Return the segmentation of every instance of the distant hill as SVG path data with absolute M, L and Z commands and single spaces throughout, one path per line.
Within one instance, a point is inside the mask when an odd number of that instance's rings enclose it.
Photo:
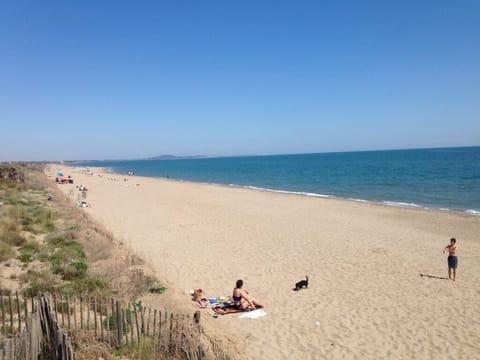
M 159 155 L 161 156 L 152 157 L 145 159 L 148 160 L 171 160 L 188 159 L 192 159 L 204 158 L 208 157 L 203 155 L 187 156 L 183 156 L 165 155 Z

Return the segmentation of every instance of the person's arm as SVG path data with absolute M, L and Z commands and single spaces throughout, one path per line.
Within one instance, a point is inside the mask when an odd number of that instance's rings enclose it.
M 254 304 L 250 298 L 250 297 L 247 291 L 243 290 L 242 293 L 242 297 L 249 303 L 251 307 L 255 309 L 256 308 Z
M 447 245 L 443 250 L 443 254 L 444 253 L 449 249 L 451 245 Z

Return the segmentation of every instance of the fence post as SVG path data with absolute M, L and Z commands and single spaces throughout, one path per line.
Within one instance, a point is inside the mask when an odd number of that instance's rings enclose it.
M 104 334 L 103 323 L 102 304 L 102 299 L 100 299 L 99 307 L 100 323 L 101 341 L 104 342 Z M 108 322 L 108 317 L 107 320 Z
M 130 306 L 127 306 L 127 308 L 129 311 L 128 317 L 130 322 L 130 339 L 132 346 L 134 342 L 134 336 L 133 323 L 132 319 L 133 320 L 132 316 L 133 316 L 131 309 L 130 311 Z
M 5 291 L 1 290 L 0 295 L 1 306 L 2 318 L 2 335 L 5 336 L 6 334 L 6 329 L 5 312 L 4 296 L 4 292 Z
M 142 306 L 140 310 L 141 320 L 141 331 L 142 335 L 145 335 L 145 316 L 146 308 Z
M 23 295 L 24 302 L 24 306 L 25 324 L 25 328 L 27 331 L 28 333 L 28 305 L 26 292 L 24 292 Z
M 62 317 L 61 315 L 62 321 L 62 327 L 65 327 L 65 321 L 64 316 L 65 318 L 64 312 L 65 314 L 65 308 L 63 300 L 63 296 L 64 295 L 60 294 L 60 299 L 61 309 L 62 307 L 61 311 Z
M 17 308 L 18 322 L 18 331 L 20 334 L 21 328 L 21 314 L 19 298 L 18 290 L 15 291 L 16 297 Z
M 139 328 L 138 317 L 137 313 L 136 306 L 137 305 L 133 304 L 134 313 L 135 317 L 136 328 L 137 336 L 137 343 L 139 346 L 140 342 L 140 333 Z
M 162 313 L 159 309 L 158 311 L 158 338 L 161 338 L 162 336 Z M 167 318 L 167 312 L 165 312 L 165 321 Z
M 83 317 L 83 298 L 84 297 L 80 296 L 80 327 L 82 331 L 83 329 L 83 322 L 84 324 Z
M 156 327 L 156 321 L 157 309 L 154 309 L 153 327 L 153 335 L 154 341 L 155 343 Z
M 70 300 L 68 294 L 67 297 L 67 317 L 68 325 L 68 329 L 71 329 L 71 325 L 70 312 Z
M 94 320 L 95 332 L 94 330 L 95 335 L 95 339 L 98 340 L 97 329 L 97 300 L 95 296 L 94 301 Z
M 56 295 L 57 294 L 53 293 L 54 309 L 54 313 L 55 317 L 57 320 L 58 323 L 58 314 L 57 316 L 58 311 L 57 304 Z M 32 311 L 33 313 L 33 310 Z
M 10 333 L 13 334 L 13 312 L 12 295 L 10 290 L 9 292 L 9 301 L 10 319 Z
M 174 314 L 172 313 L 171 312 L 170 317 L 169 335 L 168 340 L 169 348 L 173 348 L 173 342 L 172 344 L 173 334 L 173 326 Z
M 113 325 L 115 317 L 115 308 L 114 299 L 112 298 L 110 299 L 110 303 L 112 314 L 112 324 Z M 113 339 L 117 338 L 115 337 L 117 336 L 113 333 L 114 327 L 112 326 L 112 340 Z M 108 307 L 108 304 L 107 305 Z
M 87 330 L 90 330 L 90 313 L 91 299 L 88 295 L 87 297 Z
M 126 309 L 122 307 L 121 311 L 122 313 L 122 337 L 126 338 L 125 339 L 125 345 L 128 346 L 129 342 L 128 324 L 127 311 Z
M 119 349 L 122 345 L 123 329 L 122 313 L 121 304 L 121 303 L 118 299 L 116 302 L 117 314 L 117 331 L 118 345 Z
M 74 295 L 73 302 L 73 318 L 74 322 L 73 327 L 75 330 L 77 327 L 77 319 L 76 304 L 77 300 L 75 296 Z
M 193 317 L 195 324 L 199 324 L 200 322 L 201 314 L 199 310 L 195 311 L 195 312 Z
M 106 321 L 106 326 L 107 340 L 110 347 L 111 345 L 111 337 L 110 320 L 109 313 L 108 300 L 106 304 L 105 305 L 107 323 Z M 113 316 L 112 314 L 112 318 L 113 320 Z

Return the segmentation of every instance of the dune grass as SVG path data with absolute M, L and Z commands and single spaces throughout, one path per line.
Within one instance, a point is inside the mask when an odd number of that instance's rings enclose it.
M 110 233 L 87 217 L 84 212 L 72 206 L 57 193 L 58 202 L 47 200 L 47 188 L 41 180 L 43 174 L 38 171 L 36 175 L 31 172 L 25 175 L 25 183 L 7 182 L 0 179 L 0 263 L 14 258 L 22 270 L 15 278 L 29 296 L 36 296 L 42 293 L 55 293 L 70 297 L 81 296 L 104 298 L 114 295 L 133 300 L 145 293 L 163 294 L 167 289 L 152 276 L 146 274 L 142 267 L 143 261 L 137 256 L 127 252 L 122 252 L 120 257 L 113 237 Z M 107 359 L 115 356 L 147 360 L 157 358 L 151 339 L 145 338 L 139 345 L 123 348 L 115 353 L 106 346 L 100 349 L 95 339 L 82 340 L 83 332 L 73 336 L 77 347 L 79 360 L 101 357 Z M 50 192 L 56 192 L 53 187 Z
M 15 251 L 10 244 L 0 241 L 0 262 L 2 262 L 12 258 L 15 257 L 16 252 Z
M 47 191 L 41 182 L 28 174 L 22 175 L 26 182 L 21 183 L 0 179 L 0 261 L 5 261 L 16 257 L 28 270 L 18 278 L 25 289 L 30 295 L 36 295 L 42 292 L 53 291 L 67 292 L 71 295 L 93 293 L 97 294 L 107 288 L 105 281 L 88 273 L 89 267 L 84 248 L 81 242 L 74 240 L 79 236 L 75 234 L 82 228 L 76 224 L 68 225 L 65 229 L 57 228 L 56 223 L 61 217 L 51 207 L 47 202 Z M 28 268 L 28 264 L 36 261 L 42 265 L 34 270 Z M 34 239 L 39 236 L 46 236 L 45 240 L 41 243 Z

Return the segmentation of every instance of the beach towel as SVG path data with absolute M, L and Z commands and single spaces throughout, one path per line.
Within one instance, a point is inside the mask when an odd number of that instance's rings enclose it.
M 216 313 L 222 315 L 236 313 L 241 312 L 245 312 L 245 310 L 243 310 L 233 307 L 214 306 L 213 309 Z
M 237 313 L 249 312 L 253 312 L 253 310 L 249 308 L 250 309 L 240 309 L 237 307 L 231 302 L 225 302 L 222 304 L 214 304 L 211 309 L 217 314 L 219 315 L 223 315 Z
M 255 309 L 257 310 L 250 311 L 243 314 L 238 317 L 241 318 L 256 319 L 264 316 L 267 314 L 264 309 Z

